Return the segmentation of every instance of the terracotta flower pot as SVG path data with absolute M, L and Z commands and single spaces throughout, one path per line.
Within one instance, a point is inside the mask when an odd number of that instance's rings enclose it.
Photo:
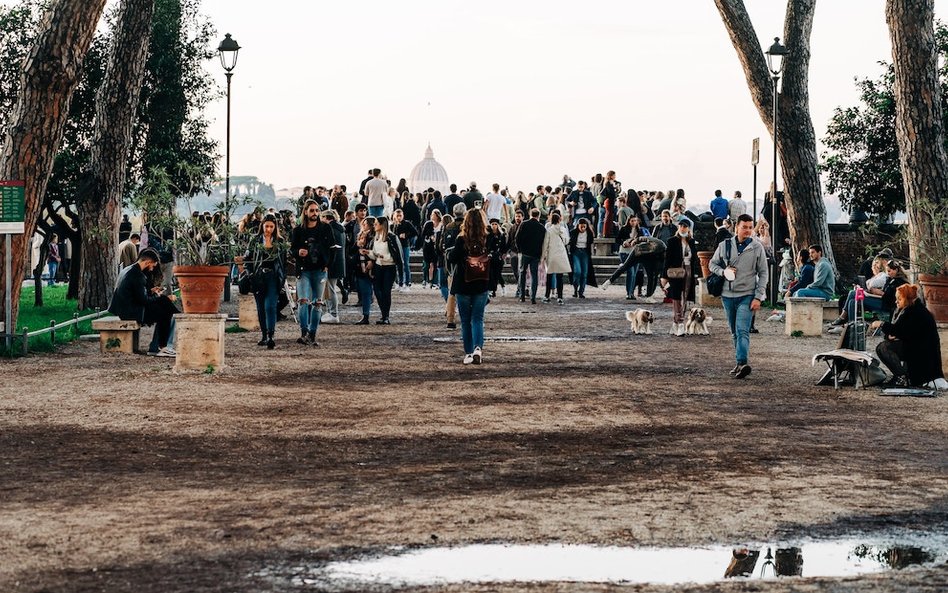
M 180 266 L 174 266 L 173 273 L 177 279 L 181 290 L 181 302 L 184 313 L 193 314 L 213 314 L 219 312 L 225 281 L 229 272 L 229 266 Z
M 923 290 L 926 306 L 935 318 L 936 322 L 941 323 L 948 323 L 948 275 L 940 275 L 918 274 L 918 281 Z
M 704 278 L 708 278 L 711 273 L 709 268 L 709 264 L 715 252 L 712 251 L 700 251 L 696 253 L 699 260 L 702 272 Z

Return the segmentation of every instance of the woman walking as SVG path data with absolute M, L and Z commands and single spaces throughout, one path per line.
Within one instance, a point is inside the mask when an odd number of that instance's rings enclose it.
M 437 256 L 435 245 L 438 233 L 440 233 L 442 226 L 442 215 L 440 211 L 435 209 L 430 212 L 429 219 L 425 224 L 421 234 L 423 245 L 423 280 L 422 287 L 438 288 L 437 271 Z
M 625 263 L 628 258 L 631 257 L 638 239 L 649 235 L 648 231 L 644 228 L 640 226 L 638 215 L 633 213 L 626 221 L 626 224 L 619 229 L 615 242 L 618 247 L 619 258 L 621 263 Z M 635 296 L 636 280 L 638 276 L 639 266 L 634 264 L 627 270 L 626 281 L 626 300 L 635 300 Z
M 674 316 L 672 328 L 669 333 L 679 336 L 685 335 L 685 314 L 688 301 L 695 302 L 695 296 L 696 276 L 700 269 L 697 256 L 697 250 L 695 242 L 691 235 L 691 220 L 684 219 L 678 223 L 678 234 L 669 241 L 665 254 L 665 262 L 661 277 L 668 298 L 672 299 Z
M 287 246 L 280 233 L 275 216 L 267 215 L 263 220 L 259 228 L 259 233 L 250 243 L 243 259 L 249 271 L 257 280 L 254 292 L 258 321 L 262 336 L 257 345 L 266 347 L 271 350 L 275 348 L 274 335 L 277 318 L 278 295 L 285 282 L 285 256 Z M 317 316 L 316 327 L 318 329 L 321 302 L 317 301 L 312 313 Z M 309 337 L 309 342 L 318 347 L 314 331 Z
M 580 217 L 576 227 L 570 232 L 569 251 L 571 255 L 573 275 L 572 281 L 574 286 L 574 298 L 585 299 L 584 291 L 591 271 L 592 251 L 594 236 L 587 219 Z
M 489 286 L 490 295 L 492 298 L 497 296 L 497 288 L 499 284 L 505 294 L 505 286 L 502 275 L 504 259 L 507 251 L 507 247 L 508 243 L 506 235 L 500 225 L 500 220 L 496 218 L 490 220 L 490 228 L 487 237 L 487 246 L 491 259 Z
M 353 275 L 362 310 L 362 317 L 355 325 L 368 325 L 373 295 L 374 269 L 374 263 L 368 255 L 374 238 L 375 217 L 367 217 L 361 221 L 358 235 L 355 242 L 356 248 L 353 258 Z
M 375 221 L 375 233 L 371 248 L 367 252 L 367 256 L 374 262 L 374 294 L 380 310 L 381 317 L 375 324 L 380 325 L 390 325 L 389 317 L 392 299 L 392 290 L 397 276 L 403 273 L 403 262 L 400 243 L 397 237 L 389 231 L 389 223 L 387 218 L 381 217 Z
M 452 249 L 448 250 L 448 262 L 457 266 L 451 287 L 451 294 L 456 296 L 461 322 L 461 329 L 464 352 L 463 364 L 481 364 L 483 356 L 484 330 L 484 313 L 488 300 L 488 282 L 490 274 L 490 258 L 487 246 L 487 231 L 484 213 L 479 209 L 471 209 L 465 214 L 460 233 Z
M 559 212 L 553 212 L 550 217 L 550 221 L 546 226 L 546 232 L 542 249 L 541 262 L 545 263 L 546 271 L 546 283 L 544 303 L 550 302 L 551 292 L 555 288 L 557 297 L 557 303 L 563 305 L 563 273 L 567 274 L 571 271 L 567 246 L 570 241 L 570 234 L 565 225 L 561 224 L 561 216 Z
M 402 274 L 398 277 L 397 281 L 400 291 L 407 291 L 411 284 L 411 272 L 408 263 L 410 260 L 410 247 L 413 243 L 418 233 L 417 229 L 409 221 L 404 218 L 403 210 L 399 209 L 394 211 L 391 232 L 397 236 L 401 245 L 402 252 L 403 270 Z

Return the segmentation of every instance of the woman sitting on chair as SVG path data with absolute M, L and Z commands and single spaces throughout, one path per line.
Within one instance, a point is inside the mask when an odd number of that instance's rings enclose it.
M 908 283 L 908 278 L 900 262 L 896 260 L 889 260 L 885 268 L 887 278 L 881 289 L 868 285 L 863 303 L 864 310 L 885 313 L 892 313 L 896 307 L 896 292 L 899 287 Z M 841 326 L 851 320 L 856 320 L 856 306 L 855 293 L 853 289 L 848 296 L 839 317 L 830 324 L 835 327 Z M 828 332 L 831 333 L 841 333 L 841 328 Z
M 922 386 L 943 377 L 939 334 L 934 318 L 918 298 L 918 285 L 904 284 L 896 290 L 897 309 L 891 322 L 876 321 L 871 324 L 870 329 L 880 328 L 886 337 L 876 348 L 877 355 L 893 374 L 893 378 L 889 381 L 889 385 L 912 386 Z

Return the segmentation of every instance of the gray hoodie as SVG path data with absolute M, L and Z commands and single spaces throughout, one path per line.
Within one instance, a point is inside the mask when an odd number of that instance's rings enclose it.
M 769 272 L 765 249 L 762 243 L 754 237 L 741 254 L 738 253 L 737 238 L 735 237 L 719 244 L 709 264 L 712 273 L 723 276 L 724 269 L 730 265 L 734 265 L 737 271 L 735 280 L 731 282 L 725 281 L 723 293 L 722 297 L 736 298 L 752 295 L 761 302 L 765 301 Z M 727 242 L 731 242 L 731 256 L 729 261 L 726 256 Z

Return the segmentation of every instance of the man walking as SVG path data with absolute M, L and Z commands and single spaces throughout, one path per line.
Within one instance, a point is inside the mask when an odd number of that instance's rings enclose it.
M 538 273 L 539 261 L 542 255 L 542 249 L 546 232 L 545 227 L 539 222 L 540 210 L 534 207 L 530 212 L 530 219 L 521 224 L 516 234 L 516 240 L 517 250 L 520 255 L 520 267 L 518 287 L 521 302 L 525 302 L 526 295 L 525 272 L 529 269 L 531 276 L 531 289 L 530 296 L 532 304 L 536 304 L 536 296 L 538 285 Z
M 380 169 L 376 168 L 372 170 L 372 179 L 368 181 L 365 186 L 365 193 L 369 210 L 369 216 L 376 218 L 383 216 L 384 212 L 384 198 L 387 194 L 388 190 L 388 183 L 382 178 Z
M 745 213 L 739 217 L 735 237 L 719 244 L 709 264 L 710 271 L 725 278 L 722 300 L 735 348 L 736 365 L 730 374 L 737 379 L 746 378 L 751 372 L 751 367 L 748 363 L 750 332 L 753 315 L 760 307 L 765 297 L 768 280 L 768 268 L 765 250 L 762 244 L 753 237 L 753 218 Z
M 296 342 L 305 345 L 316 344 L 315 338 L 321 318 L 320 306 L 326 280 L 332 242 L 332 233 L 329 226 L 320 222 L 319 209 L 315 200 L 308 200 L 304 206 L 302 224 L 294 229 L 291 247 L 292 253 L 296 256 L 298 273 L 297 290 L 301 336 Z

